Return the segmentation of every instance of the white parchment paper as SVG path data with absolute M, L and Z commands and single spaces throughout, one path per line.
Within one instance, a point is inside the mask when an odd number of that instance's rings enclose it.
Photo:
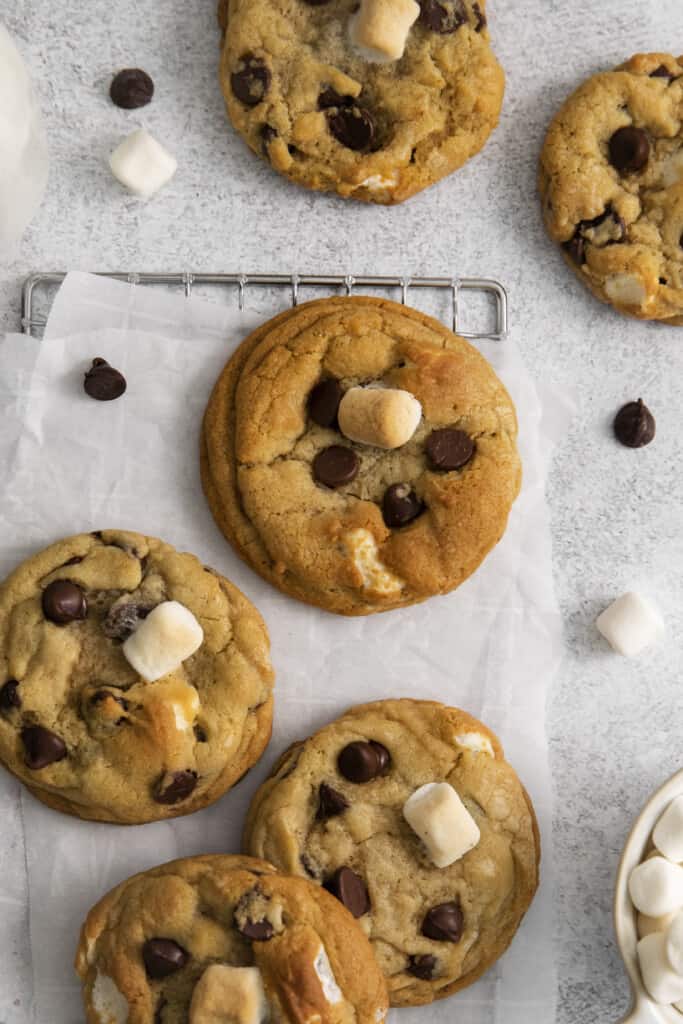
M 238 852 L 241 826 L 248 801 L 275 758 L 292 740 L 306 735 L 353 703 L 390 696 L 423 697 L 460 705 L 495 729 L 535 803 L 544 840 L 541 889 L 509 952 L 480 982 L 453 998 L 425 1009 L 394 1011 L 393 1021 L 472 1024 L 523 1024 L 553 1021 L 556 986 L 552 939 L 551 791 L 544 721 L 546 693 L 561 651 L 560 620 L 554 597 L 544 478 L 553 441 L 566 426 L 571 410 L 565 395 L 538 392 L 511 341 L 479 345 L 511 391 L 518 409 L 525 481 L 504 539 L 474 577 L 453 594 L 411 608 L 363 619 L 338 618 L 291 600 L 261 581 L 240 561 L 214 525 L 200 489 L 198 443 L 201 416 L 211 388 L 226 358 L 251 327 L 282 307 L 286 294 L 264 298 L 240 314 L 237 305 L 186 299 L 83 274 L 71 274 L 56 299 L 43 342 L 10 335 L 0 345 L 0 463 L 5 469 L 0 509 L 0 571 L 4 574 L 27 555 L 65 534 L 116 526 L 161 536 L 179 548 L 190 550 L 231 578 L 257 604 L 269 627 L 276 674 L 276 712 L 272 745 L 245 781 L 211 808 L 187 818 L 132 828 L 81 822 L 45 809 L 4 773 L 0 773 L 0 808 L 25 849 L 27 883 L 0 875 L 0 903 L 17 920 L 17 902 L 27 898 L 33 967 L 32 1024 L 79 1024 L 84 1018 L 72 961 L 80 923 L 91 904 L 127 875 L 175 857 L 205 852 Z M 82 393 L 82 374 L 94 356 L 103 356 L 125 373 L 129 389 L 120 401 L 96 404 Z

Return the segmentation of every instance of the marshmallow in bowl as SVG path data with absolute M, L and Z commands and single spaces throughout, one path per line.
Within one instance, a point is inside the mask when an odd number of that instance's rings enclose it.
M 666 937 L 661 933 L 653 933 L 640 940 L 637 946 L 638 957 L 644 985 L 650 995 L 655 1002 L 661 1004 L 671 1004 L 683 998 L 683 976 L 673 969 L 667 957 L 666 944 Z
M 683 868 L 659 856 L 655 856 L 638 865 L 631 873 L 628 883 L 629 895 L 636 909 L 651 917 L 657 917 L 679 910 L 683 905 Z
M 672 801 L 655 826 L 652 837 L 654 845 L 663 856 L 676 863 L 683 863 L 683 794 Z
M 683 909 L 674 918 L 665 934 L 666 950 L 667 959 L 673 968 L 679 975 L 683 976 Z

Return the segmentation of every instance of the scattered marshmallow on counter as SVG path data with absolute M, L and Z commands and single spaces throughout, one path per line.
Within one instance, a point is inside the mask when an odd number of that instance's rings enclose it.
M 596 627 L 616 652 L 627 657 L 634 657 L 657 639 L 664 629 L 664 624 L 656 608 L 642 596 L 634 592 L 628 592 L 613 602 L 596 620 Z
M 683 794 L 672 801 L 656 824 L 652 837 L 654 845 L 661 854 L 669 860 L 679 864 L 683 863 Z
M 255 967 L 235 967 L 223 964 L 213 964 L 204 971 L 193 991 L 189 1015 L 189 1024 L 260 1024 L 269 1017 L 266 998 L 260 971 Z
M 480 830 L 455 790 L 450 783 L 428 783 L 417 789 L 404 804 L 403 815 L 410 826 L 426 846 L 429 857 L 437 867 L 444 868 L 460 859 L 478 844 L 480 839 Z
M 667 958 L 665 936 L 661 933 L 653 933 L 640 940 L 637 945 L 637 951 L 643 980 L 645 987 L 655 1002 L 662 1004 L 671 1004 L 683 998 L 683 976 L 677 973 L 672 967 Z
M 418 427 L 422 414 L 421 403 L 405 390 L 373 387 L 352 387 L 343 395 L 338 410 L 338 421 L 341 432 L 350 440 L 387 450 L 398 448 L 410 440 Z
M 349 32 L 352 44 L 363 58 L 371 62 L 390 62 L 402 58 L 410 30 L 420 13 L 420 6 L 413 0 L 361 0 L 360 7 L 356 15 L 351 19 Z
M 646 860 L 633 869 L 630 875 L 628 885 L 630 898 L 637 910 L 650 917 L 658 917 L 679 910 L 683 905 L 683 868 L 659 855 Z
M 129 191 L 143 198 L 149 198 L 157 192 L 173 178 L 177 169 L 177 161 L 146 129 L 139 129 L 123 140 L 111 155 L 109 162 L 112 173 Z
M 163 677 L 178 667 L 200 647 L 203 641 L 203 630 L 193 613 L 177 601 L 167 601 L 156 606 L 123 645 L 124 656 L 139 675 L 149 683 Z

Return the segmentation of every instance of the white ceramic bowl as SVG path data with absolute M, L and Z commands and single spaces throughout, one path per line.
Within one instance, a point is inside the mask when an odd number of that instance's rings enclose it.
M 637 913 L 628 895 L 628 879 L 631 872 L 643 859 L 654 827 L 663 812 L 673 799 L 683 794 L 683 770 L 678 772 L 660 787 L 648 801 L 635 822 L 625 845 L 618 870 L 614 904 L 614 921 L 617 940 L 621 955 L 630 979 L 633 997 L 633 1006 L 621 1024 L 683 1024 L 683 1015 L 673 1007 L 656 1004 L 647 993 L 642 982 L 637 956 Z

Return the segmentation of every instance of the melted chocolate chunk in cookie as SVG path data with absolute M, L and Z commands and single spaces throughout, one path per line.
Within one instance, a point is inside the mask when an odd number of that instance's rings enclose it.
M 359 458 L 352 449 L 341 445 L 333 445 L 319 452 L 313 461 L 313 474 L 316 481 L 332 489 L 337 489 L 353 481 L 359 470 Z
M 308 400 L 308 413 L 313 422 L 324 428 L 335 428 L 337 424 L 337 416 L 340 403 L 343 396 L 343 390 L 339 381 L 335 378 L 326 378 L 319 382 L 310 392 Z
M 0 690 L 0 711 L 8 712 L 21 707 L 22 703 L 21 698 L 18 691 L 19 685 L 18 681 L 14 680 L 8 680 Z
M 31 770 L 39 770 L 64 759 L 67 755 L 67 748 L 60 736 L 41 726 L 37 725 L 24 728 L 21 733 L 21 737 L 25 753 L 25 763 Z
M 370 901 L 367 887 L 362 878 L 349 868 L 345 866 L 338 869 L 330 879 L 323 886 L 346 907 L 355 918 L 360 918 L 370 910 Z
M 156 980 L 164 978 L 176 972 L 185 966 L 190 958 L 189 953 L 174 940 L 166 938 L 152 938 L 145 942 L 142 951 L 142 956 L 146 972 L 149 977 Z
M 106 637 L 112 639 L 124 641 L 137 629 L 141 622 L 145 619 L 152 609 L 152 605 L 142 605 L 134 602 L 130 602 L 111 607 L 101 627 Z
M 452 428 L 443 428 L 432 431 L 425 443 L 425 450 L 428 458 L 433 468 L 447 472 L 462 468 L 470 461 L 474 454 L 475 446 L 471 438 L 463 431 Z
M 192 793 L 197 785 L 198 777 L 196 772 L 187 770 L 164 773 L 155 788 L 153 795 L 155 801 L 161 804 L 174 805 L 188 798 Z
M 422 935 L 436 941 L 444 941 L 456 943 L 462 938 L 464 921 L 460 903 L 453 901 L 432 907 L 426 915 L 422 925 Z
M 427 29 L 440 34 L 449 34 L 455 32 L 468 21 L 466 8 L 462 0 L 444 0 L 440 2 L 436 0 L 419 0 L 420 8 L 419 20 Z
M 609 141 L 609 161 L 621 174 L 641 172 L 648 162 L 650 153 L 650 143 L 647 133 L 633 125 L 619 128 L 611 137 Z
M 272 76 L 269 69 L 263 60 L 248 52 L 241 58 L 237 70 L 231 74 L 231 88 L 236 98 L 247 107 L 254 107 L 263 101 L 270 87 Z
M 58 625 L 65 625 L 72 622 L 85 619 L 87 615 L 87 604 L 85 596 L 80 587 L 67 580 L 56 580 L 49 584 L 42 593 L 42 608 L 45 618 Z
M 376 741 L 354 741 L 343 748 L 338 757 L 337 762 L 340 773 L 348 780 L 356 784 L 363 784 L 371 781 L 386 772 L 390 764 L 390 753 L 383 745 Z
M 669 82 L 675 79 L 676 76 L 666 68 L 663 64 L 650 73 L 650 78 L 665 78 L 669 80 Z
M 406 971 L 421 980 L 427 981 L 434 978 L 437 966 L 437 958 L 431 955 L 417 955 L 412 957 L 411 955 Z
M 410 486 L 404 483 L 400 483 L 389 486 L 384 495 L 382 505 L 383 518 L 386 525 L 391 528 L 399 528 L 407 525 L 419 516 L 424 510 L 424 506 Z
M 330 132 L 340 144 L 354 151 L 364 151 L 371 148 L 375 139 L 376 130 L 374 121 L 368 110 L 354 103 L 336 108 L 332 107 L 328 112 L 327 118 Z
M 326 820 L 332 817 L 338 816 L 348 809 L 349 803 L 344 796 L 328 784 L 322 783 L 319 788 L 319 800 L 318 809 L 316 815 L 317 820 Z

